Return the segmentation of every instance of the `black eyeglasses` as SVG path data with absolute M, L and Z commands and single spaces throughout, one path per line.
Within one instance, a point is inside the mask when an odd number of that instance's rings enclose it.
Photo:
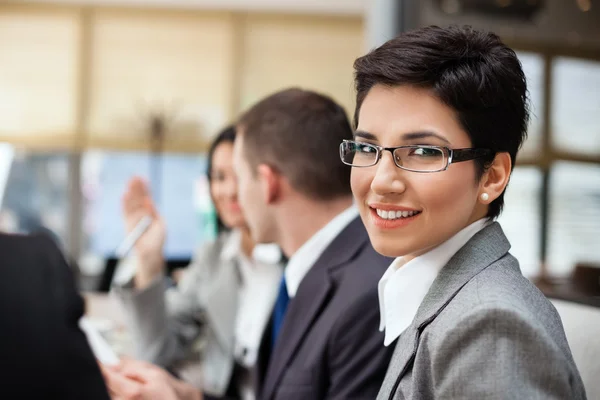
M 453 163 L 461 162 L 489 156 L 493 154 L 491 150 L 474 148 L 452 149 L 440 146 L 424 145 L 411 145 L 395 147 L 383 147 L 372 144 L 365 143 L 348 140 L 344 140 L 340 146 L 340 156 L 343 163 L 355 167 L 368 167 L 376 165 L 381 158 L 384 150 L 388 151 L 392 154 L 395 165 L 400 168 L 405 170 L 424 173 L 444 171 Z

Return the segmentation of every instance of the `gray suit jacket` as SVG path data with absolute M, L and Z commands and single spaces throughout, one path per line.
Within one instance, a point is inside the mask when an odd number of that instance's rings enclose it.
M 392 260 L 375 253 L 361 219 L 356 217 L 331 243 L 303 279 L 294 298 L 290 301 L 278 339 L 269 361 L 266 376 L 259 376 L 262 388 L 260 399 L 265 400 L 373 399 L 377 395 L 393 350 L 383 347 L 383 335 L 378 330 L 379 316 L 377 286 L 378 281 Z M 269 346 L 270 337 L 267 333 L 263 342 L 265 347 Z M 262 366 L 267 367 L 266 359 L 262 359 Z
M 208 243 L 199 250 L 177 290 L 171 289 L 165 291 L 164 283 L 161 279 L 142 291 L 116 287 L 115 291 L 123 304 L 127 318 L 128 326 L 136 343 L 136 356 L 165 367 L 172 368 L 182 361 L 188 360 L 194 352 L 193 346 L 201 336 L 204 341 L 201 356 L 202 357 L 203 391 L 214 396 L 222 396 L 228 388 L 234 367 L 234 339 L 240 280 L 238 268 L 235 261 L 224 262 L 221 257 L 223 247 L 228 239 L 228 234 L 223 234 L 214 242 Z M 270 274 L 275 292 L 283 270 L 280 266 L 272 265 L 275 270 Z
M 494 223 L 476 234 L 463 248 L 459 250 L 441 271 L 422 303 L 413 322 L 400 336 L 383 385 L 376 399 L 545 399 L 578 400 L 586 398 L 583 385 L 566 340 L 560 317 L 554 307 L 532 283 L 522 276 L 517 260 L 508 253 L 510 245 L 498 223 Z

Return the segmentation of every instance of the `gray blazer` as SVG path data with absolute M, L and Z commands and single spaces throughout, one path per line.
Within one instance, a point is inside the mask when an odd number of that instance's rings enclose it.
M 137 356 L 153 363 L 169 368 L 176 366 L 178 362 L 188 360 L 190 355 L 194 353 L 194 345 L 200 337 L 205 340 L 201 353 L 203 391 L 214 396 L 221 396 L 226 392 L 232 376 L 234 365 L 234 339 L 240 281 L 238 268 L 235 261 L 223 262 L 221 255 L 223 248 L 229 236 L 222 233 L 215 242 L 208 243 L 199 250 L 177 290 L 171 289 L 165 291 L 163 280 L 158 280 L 143 291 L 137 291 L 124 287 L 115 287 L 115 291 L 125 310 L 128 327 L 135 341 Z M 277 288 L 283 268 L 273 265 L 277 270 L 273 274 L 273 287 Z
M 258 372 L 263 374 L 258 379 L 261 390 L 260 400 L 359 400 L 375 398 L 383 379 L 393 350 L 383 346 L 383 335 L 378 329 L 379 318 L 377 282 L 392 260 L 376 253 L 371 244 L 362 221 L 357 216 L 328 246 L 303 279 L 294 298 L 290 301 L 278 339 L 267 363 L 267 358 L 259 359 Z M 263 342 L 263 350 L 268 349 L 271 337 L 268 329 Z
M 385 380 L 377 399 L 533 399 L 580 400 L 586 398 L 584 388 L 570 351 L 559 315 L 553 306 L 531 282 L 522 276 L 517 260 L 509 252 L 510 245 L 498 223 L 493 223 L 475 235 L 463 248 L 459 250 L 441 271 L 422 303 L 413 322 L 399 337 Z

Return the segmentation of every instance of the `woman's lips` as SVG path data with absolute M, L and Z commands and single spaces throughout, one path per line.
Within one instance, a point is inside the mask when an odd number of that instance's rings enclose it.
M 369 209 L 372 221 L 376 227 L 387 230 L 400 228 L 406 226 L 418 218 L 421 213 L 420 211 L 403 207 L 398 207 L 390 206 L 373 208 L 372 205 Z

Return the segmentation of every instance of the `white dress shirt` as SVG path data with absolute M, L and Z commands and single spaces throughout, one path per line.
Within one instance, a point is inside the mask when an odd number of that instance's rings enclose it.
M 358 216 L 358 209 L 353 205 L 336 216 L 326 225 L 317 232 L 292 255 L 285 269 L 285 273 L 286 285 L 290 299 L 294 297 L 301 282 L 313 265 L 329 245 L 341 232 L 348 224 Z
M 223 247 L 220 258 L 224 261 L 236 261 L 240 278 L 240 287 L 238 295 L 238 307 L 236 317 L 234 352 L 235 358 L 239 364 L 245 367 L 253 367 L 256 361 L 261 340 L 264 330 L 267 325 L 278 290 L 278 282 L 282 274 L 282 269 L 279 263 L 281 259 L 281 253 L 278 247 L 273 245 L 255 245 L 251 259 L 244 255 L 241 249 L 241 232 L 234 230 Z
M 385 331 L 384 345 L 389 346 L 412 322 L 417 312 L 419 307 L 441 269 L 445 266 L 456 252 L 461 248 L 479 231 L 491 223 L 487 218 L 483 218 L 466 227 L 445 242 L 424 254 L 406 262 L 403 257 L 396 258 L 385 272 L 378 285 L 381 322 L 380 323 L 380 331 Z
M 234 230 L 223 247 L 220 258 L 224 261 L 236 260 L 240 277 L 240 285 L 238 295 L 238 305 L 234 335 L 234 356 L 238 364 L 246 368 L 252 368 L 256 362 L 262 336 L 268 323 L 278 290 L 278 283 L 282 274 L 282 269 L 279 263 L 281 259 L 281 253 L 278 246 L 272 245 L 255 245 L 251 259 L 245 256 L 241 248 L 241 232 Z M 256 399 L 250 374 L 241 374 L 238 382 L 241 398 L 245 400 L 252 400 Z

